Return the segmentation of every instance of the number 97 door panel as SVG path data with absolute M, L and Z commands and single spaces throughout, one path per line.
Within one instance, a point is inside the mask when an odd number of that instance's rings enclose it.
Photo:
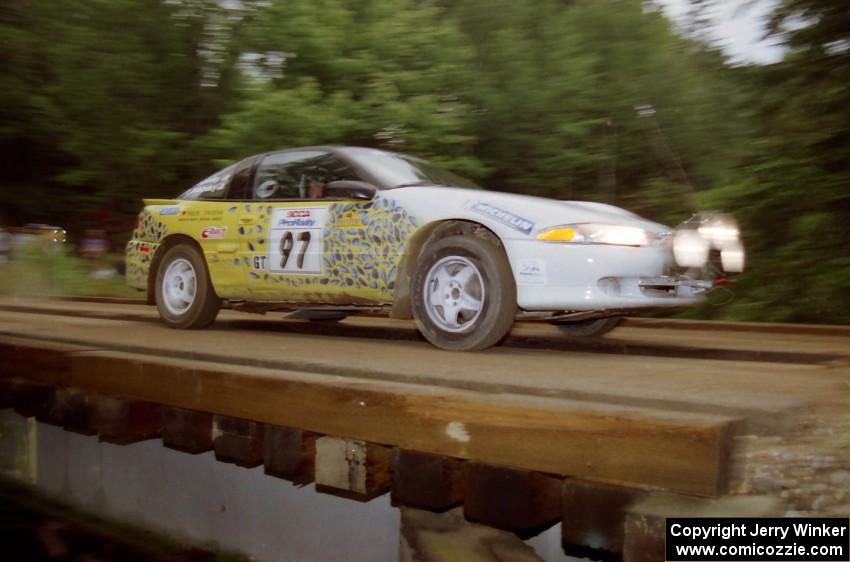
M 245 282 L 240 294 L 226 297 L 252 300 L 349 305 L 388 304 L 392 302 L 398 263 L 416 226 L 416 220 L 389 200 L 378 197 L 371 201 L 299 201 L 263 204 L 241 204 L 238 229 L 240 253 L 239 263 L 234 265 L 243 271 Z

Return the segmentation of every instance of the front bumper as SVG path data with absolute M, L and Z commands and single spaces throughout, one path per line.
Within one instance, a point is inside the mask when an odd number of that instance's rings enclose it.
M 691 279 L 679 274 L 669 245 L 661 242 L 653 246 L 639 247 L 558 244 L 527 240 L 505 240 L 505 246 L 517 284 L 517 305 L 525 311 L 584 311 L 633 310 L 689 306 L 701 301 L 704 293 L 713 286 L 711 281 Z

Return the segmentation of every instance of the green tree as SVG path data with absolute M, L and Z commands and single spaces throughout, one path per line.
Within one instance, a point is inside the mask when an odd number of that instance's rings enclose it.
M 60 3 L 11 2 L 2 9 L 3 56 L 13 70 L 3 76 L 3 110 L 11 116 L 0 133 L 0 141 L 11 147 L 24 140 L 24 150 L 37 152 L 35 160 L 12 162 L 15 172 L 3 190 L 4 201 L 27 210 L 44 205 L 67 226 L 71 209 L 77 217 L 86 217 L 86 210 L 101 208 L 129 212 L 138 207 L 140 196 L 172 193 L 184 181 L 209 165 L 193 159 L 190 139 L 216 125 L 233 87 L 223 67 L 228 61 L 218 53 L 227 39 L 214 31 L 227 23 L 228 13 L 213 0 L 188 0 L 165 2 L 154 0 L 65 0 Z
M 639 0 L 580 0 L 566 4 L 554 1 L 524 2 L 466 0 L 450 5 L 475 48 L 475 59 L 466 94 L 477 108 L 473 121 L 478 154 L 492 172 L 486 182 L 496 188 L 564 198 L 592 199 L 622 204 L 657 218 L 685 219 L 694 209 L 692 193 L 729 180 L 747 138 L 747 123 L 721 57 L 694 40 L 678 37 L 660 11 Z
M 471 153 L 472 137 L 465 132 L 469 108 L 458 98 L 457 91 L 466 76 L 468 53 L 464 39 L 450 20 L 444 18 L 441 10 L 409 0 L 320 0 L 277 0 L 259 8 L 241 34 L 240 44 L 243 73 L 247 76 L 240 109 L 225 116 L 223 125 L 211 134 L 210 142 L 224 158 L 288 146 L 329 142 L 393 148 L 439 160 L 462 172 L 478 175 L 481 167 Z
M 746 69 L 745 82 L 752 93 L 750 102 L 757 110 L 761 125 L 753 144 L 759 148 L 740 166 L 740 182 L 706 193 L 705 204 L 733 209 L 743 222 L 750 255 L 750 272 L 744 277 L 741 291 L 728 312 L 744 319 L 809 322 L 850 322 L 850 260 L 847 249 L 850 244 L 850 169 L 847 165 L 850 122 L 850 16 L 844 2 L 824 0 L 786 0 L 779 3 L 770 21 L 770 30 L 789 48 L 783 60 L 776 65 Z

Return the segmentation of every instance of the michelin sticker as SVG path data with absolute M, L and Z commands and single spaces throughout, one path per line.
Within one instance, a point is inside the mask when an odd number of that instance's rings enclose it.
M 518 261 L 518 268 L 517 272 L 518 284 L 523 285 L 543 285 L 547 283 L 546 265 L 546 261 L 539 259 L 523 259 Z
M 305 208 L 281 207 L 273 210 L 269 240 L 268 268 L 271 273 L 305 274 L 322 274 L 322 232 L 327 219 L 328 207 Z
M 470 209 L 480 214 L 487 216 L 512 228 L 529 236 L 534 227 L 534 223 L 531 221 L 499 208 L 484 202 L 475 202 L 470 205 Z

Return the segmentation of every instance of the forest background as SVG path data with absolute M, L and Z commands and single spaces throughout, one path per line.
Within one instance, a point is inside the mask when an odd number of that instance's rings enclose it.
M 732 63 L 711 37 L 707 14 L 717 0 L 693 0 L 685 23 L 674 27 L 656 2 L 639 0 L 5 0 L 0 7 L 0 223 L 46 222 L 65 226 L 73 236 L 106 222 L 112 238 L 127 239 L 142 197 L 172 196 L 224 165 L 252 153 L 293 146 L 327 143 L 381 147 L 431 158 L 491 189 L 554 197 L 609 202 L 673 226 L 699 209 L 732 212 L 740 222 L 748 252 L 748 269 L 732 291 L 716 292 L 709 304 L 690 314 L 745 320 L 850 323 L 850 13 L 844 0 L 777 0 L 767 22 L 768 33 L 785 48 L 782 60 L 772 65 Z

